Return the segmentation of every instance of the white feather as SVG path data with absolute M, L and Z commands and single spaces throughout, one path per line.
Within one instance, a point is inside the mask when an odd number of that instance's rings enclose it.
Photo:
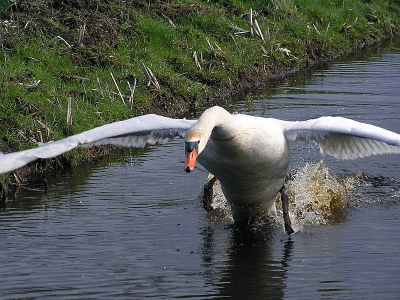
M 39 147 L 32 149 L 8 154 L 0 155 L 0 174 L 14 170 L 40 158 L 49 158 L 54 157 L 78 147 L 87 147 L 105 145 L 109 144 L 121 146 L 140 147 L 144 147 L 147 143 L 152 144 L 168 139 L 172 139 L 179 136 L 181 137 L 198 121 L 194 120 L 178 119 L 173 119 L 155 115 L 146 115 L 127 120 L 108 124 L 58 141 L 40 145 Z
M 400 135 L 385 129 L 375 126 L 340 117 L 320 117 L 322 118 L 299 122 L 279 121 L 284 127 L 284 131 L 287 139 L 294 142 L 299 141 L 314 141 L 319 144 L 321 153 L 331 155 L 338 159 L 353 159 L 380 154 L 400 153 Z

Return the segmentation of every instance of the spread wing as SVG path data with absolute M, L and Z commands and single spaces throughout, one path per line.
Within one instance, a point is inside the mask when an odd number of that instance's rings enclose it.
M 78 147 L 87 147 L 103 145 L 117 145 L 127 147 L 134 147 L 138 148 L 143 147 L 148 144 L 153 145 L 157 143 L 172 140 L 176 137 L 183 137 L 188 130 L 198 121 L 194 120 L 178 119 L 173 119 L 155 115 L 145 115 L 139 117 L 133 118 L 123 121 L 112 123 L 83 132 L 58 141 L 44 144 L 36 148 L 8 154 L 0 154 L 0 174 L 14 170 L 40 158 L 49 158 L 57 156 Z
M 294 142 L 299 141 L 315 141 L 320 147 L 320 152 L 323 154 L 327 153 L 338 159 L 354 159 L 374 155 L 395 153 L 400 154 L 400 135 L 394 132 L 375 126 L 340 117 L 321 117 L 321 118 L 304 121 L 292 122 L 284 121 L 280 121 L 284 128 L 284 132 L 287 139 Z

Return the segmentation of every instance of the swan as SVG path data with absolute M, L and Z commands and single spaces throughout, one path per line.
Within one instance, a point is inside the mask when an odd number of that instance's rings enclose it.
M 289 166 L 290 156 L 290 142 L 302 141 L 306 142 L 313 141 L 319 145 L 321 154 L 328 154 L 338 159 L 354 159 L 371 155 L 395 153 L 400 155 L 400 134 L 375 126 L 340 117 L 327 116 L 305 121 L 290 121 L 239 114 L 232 114 L 217 105 L 206 110 L 198 120 L 174 119 L 151 114 L 109 124 L 54 142 L 43 144 L 36 148 L 13 153 L 0 155 L 0 174 L 17 169 L 35 160 L 54 157 L 78 147 L 87 147 L 111 144 L 127 147 L 143 147 L 148 144 L 152 145 L 172 140 L 177 137 L 183 137 L 185 154 L 184 171 L 190 172 L 194 170 L 197 161 L 220 181 L 223 192 L 231 207 L 233 217 L 235 221 L 247 220 L 260 215 L 276 213 L 275 202 L 277 195 L 281 192 L 284 206 L 285 228 L 289 234 L 293 232 L 288 217 L 284 183 Z

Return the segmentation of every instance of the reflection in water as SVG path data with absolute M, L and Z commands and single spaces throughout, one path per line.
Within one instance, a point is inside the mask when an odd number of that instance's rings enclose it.
M 284 246 L 284 250 L 283 254 L 282 265 L 285 270 L 290 266 L 289 261 L 291 260 L 290 257 L 294 246 L 294 242 L 292 241 L 290 237 L 289 237 L 285 243 Z
M 212 260 L 216 257 L 215 249 L 220 241 L 214 235 L 213 228 L 207 228 L 203 244 L 203 260 L 205 264 L 211 266 L 210 274 L 215 265 L 219 265 L 219 269 L 218 276 L 208 276 L 209 283 L 217 289 L 218 297 L 233 297 L 237 299 L 248 299 L 251 294 L 251 299 L 283 299 L 284 295 L 284 285 L 283 280 L 289 264 L 293 243 L 289 238 L 284 244 L 282 256 L 282 260 L 277 260 L 274 245 L 276 241 L 276 231 L 277 229 L 273 223 L 264 222 L 266 223 L 255 226 L 240 226 L 230 225 L 227 229 L 229 233 L 228 249 L 224 250 L 226 254 L 223 264 L 219 264 Z
M 2 212 L 5 212 L 6 206 L 6 201 L 0 201 L 0 208 Z

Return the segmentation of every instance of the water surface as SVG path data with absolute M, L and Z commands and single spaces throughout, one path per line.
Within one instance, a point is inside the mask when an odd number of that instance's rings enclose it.
M 382 156 L 344 162 L 326 158 L 325 165 L 337 175 L 346 176 L 362 171 L 366 177 L 361 186 L 351 191 L 351 207 L 345 222 L 303 227 L 289 239 L 285 234 L 282 226 L 264 226 L 239 228 L 210 217 L 203 209 L 198 197 L 208 174 L 201 168 L 190 174 L 183 172 L 183 142 L 178 140 L 160 147 L 151 147 L 144 153 L 113 158 L 109 162 L 55 174 L 49 181 L 49 193 L 20 189 L 13 199 L 8 200 L 0 216 L 0 277 L 2 281 L 0 299 L 81 299 L 140 298 L 149 297 L 159 299 L 188 298 L 205 298 L 304 299 L 398 299 L 400 294 L 400 188 L 399 157 L 394 155 Z M 233 102 L 229 110 L 260 116 L 266 116 L 289 120 L 303 120 L 324 115 L 344 116 L 399 132 L 400 124 L 400 39 L 375 47 L 313 71 L 305 71 L 253 93 L 249 102 Z M 293 145 L 291 169 L 302 169 L 307 162 L 317 163 L 321 158 L 315 145 Z M 29 188 L 43 189 L 43 184 L 39 183 Z

